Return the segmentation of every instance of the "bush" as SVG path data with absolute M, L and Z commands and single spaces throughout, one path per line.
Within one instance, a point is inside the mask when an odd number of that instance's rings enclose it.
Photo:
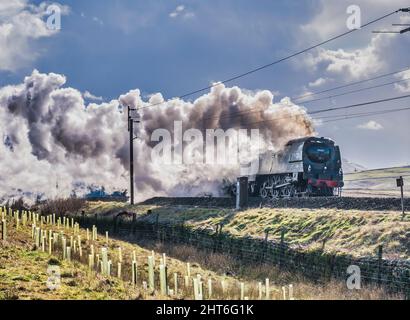
M 68 199 L 63 199 L 49 200 L 39 205 L 36 209 L 45 215 L 57 214 L 58 215 L 64 215 L 68 213 L 76 213 L 84 207 L 86 203 L 85 199 L 73 198 L 66 198 Z

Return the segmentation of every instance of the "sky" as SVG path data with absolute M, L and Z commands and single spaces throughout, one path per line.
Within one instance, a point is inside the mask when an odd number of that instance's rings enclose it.
M 352 2 L 343 0 L 275 1 L 260 0 L 256 1 L 230 0 L 187 1 L 159 0 L 150 1 L 128 0 L 116 0 L 58 1 L 62 10 L 61 31 L 49 30 L 45 25 L 48 16 L 44 9 L 52 2 L 20 0 L 0 0 L 0 87 L 18 84 L 35 69 L 42 73 L 54 73 L 64 75 L 67 80 L 64 86 L 78 89 L 89 102 L 108 102 L 133 89 L 139 89 L 145 98 L 160 91 L 165 98 L 176 97 L 276 60 L 338 34 L 347 31 L 348 8 Z M 410 66 L 410 34 L 374 34 L 371 30 L 401 30 L 392 23 L 410 23 L 410 14 L 400 13 L 300 56 L 229 83 L 249 91 L 270 90 L 275 94 L 275 100 L 323 90 L 352 82 L 403 69 Z M 334 122 L 318 123 L 316 129 L 319 135 L 333 138 L 341 148 L 343 157 L 369 168 L 410 165 L 410 111 L 405 111 Z M 410 82 L 402 82 L 357 93 L 304 104 L 299 102 L 309 112 L 323 108 L 334 107 L 410 94 Z M 408 1 L 358 0 L 354 3 L 360 7 L 362 23 L 408 5 Z M 344 115 L 351 113 L 410 107 L 410 98 L 339 112 Z M 410 78 L 410 71 L 360 85 L 331 93 L 335 94 L 354 89 Z M 195 99 L 200 95 L 193 95 L 189 99 Z

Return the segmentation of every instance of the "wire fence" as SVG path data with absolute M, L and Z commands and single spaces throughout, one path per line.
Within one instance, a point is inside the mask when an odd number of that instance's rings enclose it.
M 347 270 L 350 265 L 357 265 L 360 269 L 361 280 L 363 284 L 375 284 L 397 293 L 404 293 L 407 299 L 410 299 L 410 260 L 392 260 L 383 258 L 383 249 L 381 245 L 376 256 L 363 257 L 357 258 L 348 254 L 334 253 L 327 253 L 320 249 L 312 250 L 301 250 L 290 247 L 286 242 L 286 233 L 282 231 L 280 240 L 270 240 L 267 233 L 265 238 L 238 237 L 223 231 L 223 226 L 218 226 L 216 230 L 210 229 L 193 229 L 187 226 L 165 223 L 160 223 L 158 219 L 154 222 L 141 221 L 134 213 L 132 218 L 125 216 L 78 216 L 74 219 L 84 228 L 91 228 L 96 225 L 99 230 L 109 231 L 114 237 L 123 238 L 133 242 L 156 241 L 161 243 L 172 244 L 190 245 L 201 250 L 228 255 L 244 264 L 265 264 L 277 266 L 286 271 L 299 273 L 309 279 L 318 281 L 335 279 L 346 280 L 348 276 Z

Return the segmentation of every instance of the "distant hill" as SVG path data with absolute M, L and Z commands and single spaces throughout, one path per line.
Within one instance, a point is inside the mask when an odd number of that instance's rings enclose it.
M 405 197 L 408 197 L 410 193 L 410 166 L 405 166 L 401 167 L 383 168 L 379 169 L 367 170 L 354 173 L 350 173 L 345 174 L 344 179 L 345 184 L 344 191 L 344 195 L 359 196 L 363 196 L 396 197 L 400 196 L 400 188 L 397 187 L 396 183 L 396 179 L 401 176 L 404 178 L 404 193 Z
M 342 160 L 342 164 L 343 170 L 345 174 L 358 172 L 367 170 L 367 168 L 361 165 L 350 161 L 344 158 Z

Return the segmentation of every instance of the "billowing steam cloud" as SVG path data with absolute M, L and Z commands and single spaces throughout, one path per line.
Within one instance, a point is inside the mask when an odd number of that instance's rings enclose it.
M 3 136 L 3 141 L 0 145 L 0 198 L 23 193 L 44 194 L 48 197 L 67 196 L 76 188 L 92 185 L 103 186 L 108 190 L 128 188 L 129 151 L 127 125 L 127 113 L 122 106 L 141 108 L 142 123 L 134 129 L 139 139 L 135 141 L 136 179 L 137 198 L 141 199 L 156 195 L 195 195 L 202 192 L 215 192 L 222 177 L 233 178 L 238 174 L 238 167 L 203 164 L 158 166 L 151 159 L 151 151 L 155 144 L 151 140 L 151 135 L 158 127 L 174 132 L 174 121 L 182 121 L 184 129 L 196 128 L 201 130 L 216 128 L 227 130 L 231 128 L 258 128 L 264 141 L 263 148 L 279 148 L 290 139 L 314 134 L 312 123 L 304 109 L 293 104 L 287 98 L 274 105 L 271 91 L 261 91 L 254 94 L 245 93 L 236 87 L 230 88 L 220 84 L 193 102 L 178 100 L 165 101 L 161 94 L 155 94 L 147 101 L 143 101 L 139 90 L 134 90 L 108 103 L 86 105 L 80 92 L 71 88 L 64 88 L 66 77 L 56 74 L 44 74 L 34 71 L 22 84 L 0 88 L 0 132 Z

